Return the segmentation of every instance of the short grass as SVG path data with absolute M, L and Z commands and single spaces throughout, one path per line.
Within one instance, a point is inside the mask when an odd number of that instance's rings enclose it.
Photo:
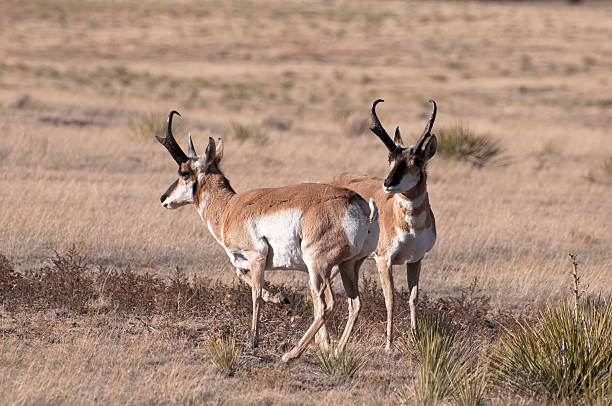
M 278 361 L 312 318 L 305 275 L 293 272 L 266 272 L 271 288 L 290 292 L 293 306 L 265 306 L 266 323 L 260 350 L 244 350 L 233 378 L 219 373 L 207 350 L 210 337 L 235 337 L 238 347 L 246 342 L 251 294 L 237 283 L 227 257 L 191 207 L 169 212 L 160 207 L 159 197 L 176 178 L 176 164 L 159 144 L 135 133 L 133 124 L 144 118 L 145 134 L 153 135 L 173 108 L 181 112 L 174 135 L 183 147 L 190 132 L 200 153 L 209 136 L 226 138 L 223 168 L 236 191 L 326 179 L 342 171 L 387 176 L 387 150 L 365 127 L 373 99 L 386 99 L 379 116 L 390 130 L 399 125 L 404 134 L 419 134 L 427 117 L 427 99 L 435 99 L 439 108 L 434 134 L 459 122 L 475 136 L 485 136 L 503 151 L 479 166 L 480 160 L 444 158 L 441 148 L 429 164 L 428 190 L 438 229 L 438 241 L 422 264 L 419 311 L 449 313 L 476 345 L 486 347 L 500 339 L 500 324 L 512 328 L 514 318 L 532 323 L 541 305 L 554 305 L 567 296 L 567 251 L 580 253 L 586 297 L 612 294 L 610 203 L 609 159 L 611 35 L 612 4 L 604 1 L 566 2 L 318 2 L 198 2 L 186 0 L 170 5 L 157 1 L 140 4 L 62 1 L 3 2 L 0 13 L 9 24 L 0 24 L 0 132 L 0 251 L 12 265 L 0 283 L 19 287 L 1 295 L 0 404 L 37 404 L 336 403 L 393 404 L 397 388 L 412 386 L 418 370 L 416 361 L 396 351 L 386 355 L 382 349 L 385 315 L 375 266 L 368 260 L 362 269 L 363 309 L 350 345 L 368 355 L 366 364 L 350 380 L 323 372 L 310 355 L 285 368 Z M 85 271 L 60 273 L 53 259 L 75 243 L 87 256 Z M 398 336 L 408 338 L 404 270 L 396 267 Z M 530 395 L 488 390 L 486 401 L 493 405 L 542 403 Z M 339 294 L 338 307 L 328 325 L 333 338 L 340 335 L 347 309 Z M 248 128 L 244 142 L 230 134 L 231 121 Z M 593 404 L 607 404 L 604 392 L 592 390 Z M 265 143 L 251 135 L 258 130 L 265 132 Z M 265 119 L 278 114 L 283 123 Z

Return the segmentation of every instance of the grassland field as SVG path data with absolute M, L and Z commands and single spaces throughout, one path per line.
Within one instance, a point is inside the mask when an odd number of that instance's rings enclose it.
M 438 101 L 436 129 L 462 126 L 497 143 L 503 149 L 497 161 L 484 166 L 437 155 L 429 165 L 428 190 L 437 225 L 438 241 L 423 263 L 420 286 L 432 310 L 440 299 L 458 297 L 477 281 L 471 297 L 487 302 L 482 318 L 493 322 L 509 314 L 530 316 L 538 305 L 568 296 L 571 279 L 567 252 L 578 254 L 584 296 L 612 294 L 612 3 L 605 1 L 562 2 L 412 1 L 231 1 L 24 1 L 0 1 L 0 251 L 17 274 L 28 277 L 54 267 L 51 260 L 72 246 L 86 258 L 88 272 L 130 272 L 170 283 L 177 270 L 209 299 L 197 302 L 211 309 L 181 308 L 178 289 L 159 310 L 62 300 L 26 301 L 17 306 L 0 296 L 0 404 L 313 404 L 397 404 L 397 389 L 414 378 L 414 364 L 400 349 L 384 353 L 384 305 L 373 260 L 363 267 L 364 310 L 351 345 L 368 355 L 368 362 L 352 381 L 324 374 L 309 354 L 288 366 L 280 365 L 281 348 L 298 339 L 310 317 L 306 275 L 296 272 L 270 272 L 265 277 L 274 288 L 288 291 L 296 303 L 290 310 L 264 306 L 262 324 L 266 338 L 260 350 L 243 350 L 241 365 L 233 378 L 220 375 L 212 364 L 204 342 L 213 335 L 234 335 L 240 344 L 246 343 L 250 308 L 247 288 L 240 285 L 222 248 L 214 240 L 192 207 L 169 212 L 160 206 L 159 197 L 176 177 L 176 164 L 152 136 L 161 134 L 168 111 L 178 109 L 175 136 L 185 148 L 188 132 L 201 152 L 209 136 L 225 138 L 224 172 L 237 191 L 325 179 L 345 171 L 385 177 L 388 170 L 386 149 L 367 129 L 371 101 L 383 97 L 378 115 L 389 130 L 399 125 L 405 140 L 418 137 L 429 113 L 428 98 Z M 491 392 L 489 404 L 539 404 L 537 400 L 502 392 Z M 407 303 L 400 294 L 398 318 L 400 336 L 406 337 Z M 397 289 L 406 288 L 405 270 L 394 270 Z M 336 336 L 347 307 L 339 307 L 332 333 Z

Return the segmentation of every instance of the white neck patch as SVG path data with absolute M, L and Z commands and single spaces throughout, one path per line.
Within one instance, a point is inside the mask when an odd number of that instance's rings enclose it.
M 395 194 L 395 199 L 404 209 L 409 210 L 414 210 L 422 205 L 428 197 L 428 193 L 426 191 L 414 199 L 410 199 L 400 194 Z

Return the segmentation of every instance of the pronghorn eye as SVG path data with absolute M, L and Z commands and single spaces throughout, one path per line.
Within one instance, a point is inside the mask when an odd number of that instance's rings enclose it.
M 190 172 L 184 171 L 179 171 L 178 173 L 180 177 L 186 178 L 190 176 Z

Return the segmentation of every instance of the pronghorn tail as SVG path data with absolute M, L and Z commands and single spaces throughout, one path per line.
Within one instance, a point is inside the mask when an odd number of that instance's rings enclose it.
M 378 209 L 373 198 L 370 198 L 369 203 L 370 212 L 369 221 L 370 223 L 374 222 L 378 220 Z

